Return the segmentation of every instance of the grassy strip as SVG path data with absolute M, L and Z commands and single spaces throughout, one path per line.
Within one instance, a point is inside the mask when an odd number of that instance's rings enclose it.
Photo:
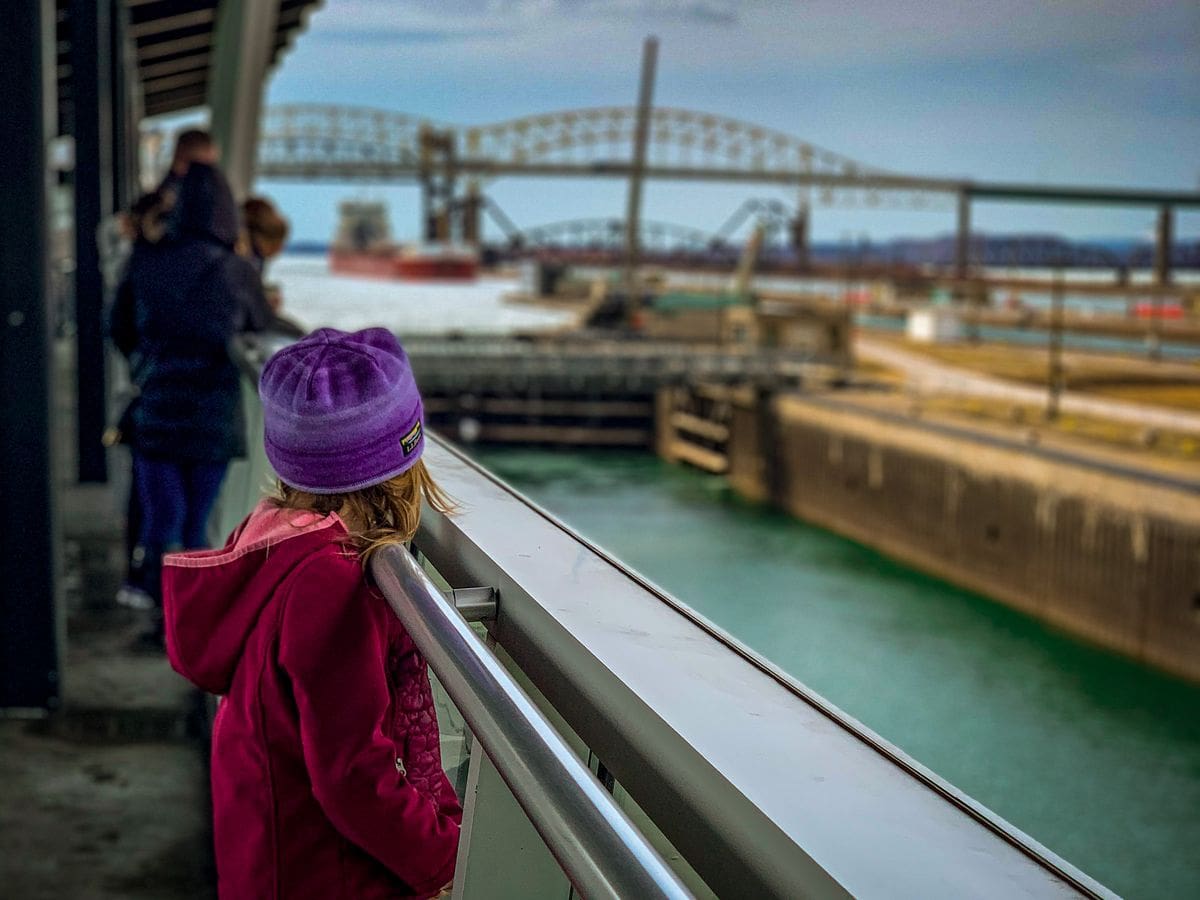
M 1195 411 L 1200 410 L 1200 364 L 1172 363 L 1160 365 L 1148 360 L 1111 357 L 1082 358 L 1077 354 L 1064 359 L 1065 387 L 1070 390 L 1132 402 Z M 1048 379 L 1048 363 L 1046 350 L 991 344 L 925 344 L 873 334 L 872 339 L 884 341 L 912 353 L 969 371 L 1031 386 L 1046 386 Z

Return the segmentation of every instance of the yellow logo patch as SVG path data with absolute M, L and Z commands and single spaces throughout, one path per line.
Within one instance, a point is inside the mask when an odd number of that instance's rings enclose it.
M 406 456 L 412 453 L 422 436 L 422 423 L 418 420 L 406 435 L 400 440 L 403 451 Z

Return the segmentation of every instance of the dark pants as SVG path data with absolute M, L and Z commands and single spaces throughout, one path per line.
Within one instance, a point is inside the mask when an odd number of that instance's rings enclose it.
M 144 587 L 161 606 L 161 570 L 163 554 L 184 549 L 198 549 L 206 546 L 206 522 L 215 502 L 228 463 L 177 463 L 158 460 L 134 454 L 134 478 L 140 503 L 142 519 L 139 542 L 145 550 Z

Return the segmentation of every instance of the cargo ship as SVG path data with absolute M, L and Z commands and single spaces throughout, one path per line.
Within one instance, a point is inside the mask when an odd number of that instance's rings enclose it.
M 332 273 L 355 276 L 420 281 L 472 281 L 478 276 L 479 256 L 472 249 L 445 243 L 397 244 L 391 239 L 385 204 L 373 202 L 347 201 L 339 204 L 339 227 L 330 251 L 329 266 Z

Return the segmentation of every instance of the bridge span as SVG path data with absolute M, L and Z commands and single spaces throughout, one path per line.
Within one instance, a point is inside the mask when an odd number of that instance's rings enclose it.
M 1174 210 L 1200 208 L 1200 192 L 1119 187 L 1009 183 L 907 174 L 869 166 L 781 131 L 701 111 L 661 107 L 649 111 L 645 165 L 639 168 L 633 156 L 638 107 L 602 107 L 546 113 L 478 126 L 449 125 L 387 110 L 299 103 L 269 108 L 260 131 L 258 173 L 264 177 L 277 179 L 395 181 L 421 185 L 427 238 L 450 237 L 453 215 L 460 216 L 464 240 L 478 237 L 479 182 L 504 177 L 647 178 L 794 187 L 819 206 L 852 203 L 867 208 L 939 208 L 951 199 L 957 211 L 956 273 L 963 277 L 971 266 L 971 211 L 974 201 L 1151 207 L 1159 210 L 1154 266 L 1160 283 L 1169 281 Z M 459 198 L 458 180 L 468 179 L 465 196 Z M 806 230 L 806 221 L 798 219 L 797 230 Z

